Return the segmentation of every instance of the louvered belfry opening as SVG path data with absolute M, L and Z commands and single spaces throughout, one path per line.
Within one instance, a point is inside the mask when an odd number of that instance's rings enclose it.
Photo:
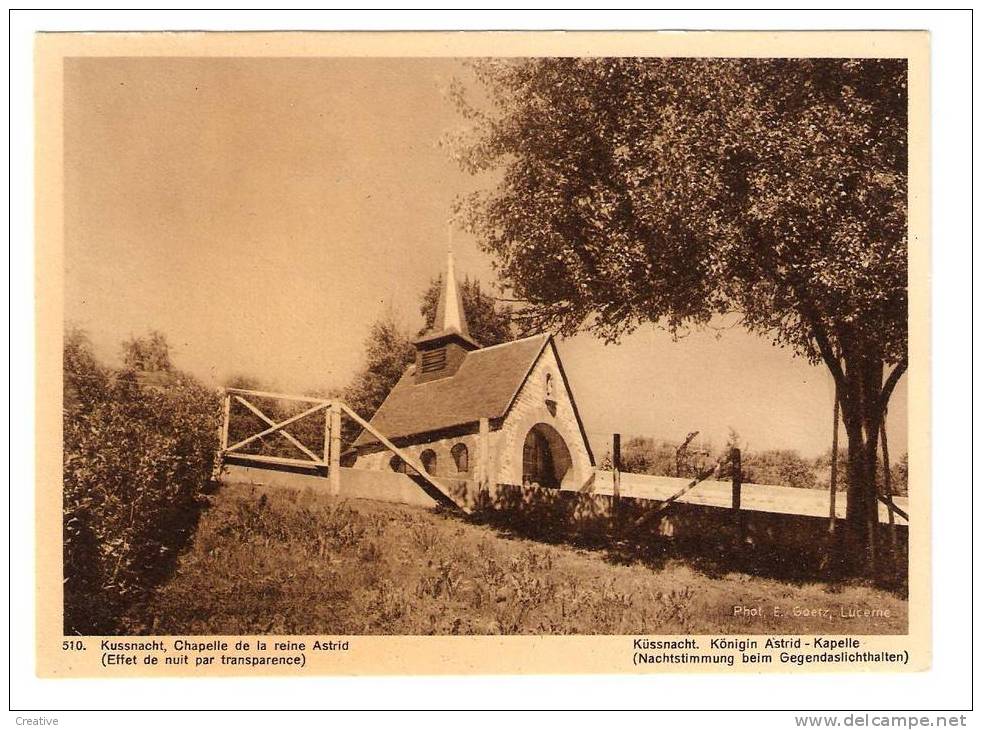
M 448 256 L 447 270 L 443 280 L 433 325 L 428 331 L 414 342 L 416 349 L 416 383 L 419 384 L 451 376 L 455 374 L 469 351 L 477 349 L 481 346 L 470 337 L 459 288 L 455 276 L 453 256 L 452 251 Z
M 447 361 L 447 349 L 442 347 L 427 351 L 421 351 L 420 356 L 420 369 L 421 373 L 425 373 L 436 372 L 444 369 Z

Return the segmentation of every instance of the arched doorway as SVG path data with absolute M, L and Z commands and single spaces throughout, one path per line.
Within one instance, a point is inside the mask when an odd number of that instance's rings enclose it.
M 522 482 L 523 486 L 537 486 L 549 488 L 559 488 L 572 467 L 572 459 L 568 448 L 562 437 L 556 429 L 546 423 L 538 423 L 531 428 L 526 436 L 523 448 L 523 459 Z

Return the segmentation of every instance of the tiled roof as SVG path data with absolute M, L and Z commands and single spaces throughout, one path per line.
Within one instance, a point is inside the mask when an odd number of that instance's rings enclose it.
M 544 334 L 468 352 L 454 376 L 415 384 L 414 365 L 408 368 L 371 420 L 371 424 L 388 438 L 395 439 L 475 422 L 482 418 L 497 418 L 505 414 L 522 383 L 548 341 L 549 336 Z M 363 431 L 352 445 L 362 446 L 377 442 L 372 435 Z

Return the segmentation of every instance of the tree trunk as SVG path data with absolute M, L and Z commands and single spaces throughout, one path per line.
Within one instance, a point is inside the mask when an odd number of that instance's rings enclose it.
M 866 355 L 850 359 L 846 357 L 844 373 L 845 386 L 841 406 L 848 440 L 847 495 L 846 525 L 848 533 L 846 543 L 846 563 L 860 571 L 875 571 L 877 555 L 878 511 L 876 473 L 880 429 L 885 412 L 885 401 L 883 397 L 883 362 L 879 359 Z
M 872 474 L 869 465 L 869 453 L 871 448 L 875 451 L 876 445 L 869 443 L 864 429 L 847 429 L 848 438 L 847 497 L 846 526 L 848 533 L 846 543 L 849 553 L 847 563 L 858 568 L 864 564 L 871 569 L 876 555 L 876 530 L 877 514 L 875 470 Z

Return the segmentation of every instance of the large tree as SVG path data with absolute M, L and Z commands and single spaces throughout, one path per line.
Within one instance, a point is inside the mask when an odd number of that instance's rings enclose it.
M 677 333 L 727 317 L 829 370 L 837 386 L 849 447 L 848 521 L 857 540 L 867 540 L 877 515 L 875 480 L 878 434 L 893 390 L 907 366 L 907 62 L 893 59 L 767 59 L 541 58 L 476 63 L 474 73 L 488 91 L 486 104 L 461 108 L 474 127 L 457 151 L 464 168 L 475 173 L 497 172 L 500 181 L 494 189 L 462 200 L 466 220 L 497 263 L 500 280 L 528 305 L 516 316 L 525 327 L 570 333 L 587 327 L 610 342 L 643 323 L 657 323 Z

